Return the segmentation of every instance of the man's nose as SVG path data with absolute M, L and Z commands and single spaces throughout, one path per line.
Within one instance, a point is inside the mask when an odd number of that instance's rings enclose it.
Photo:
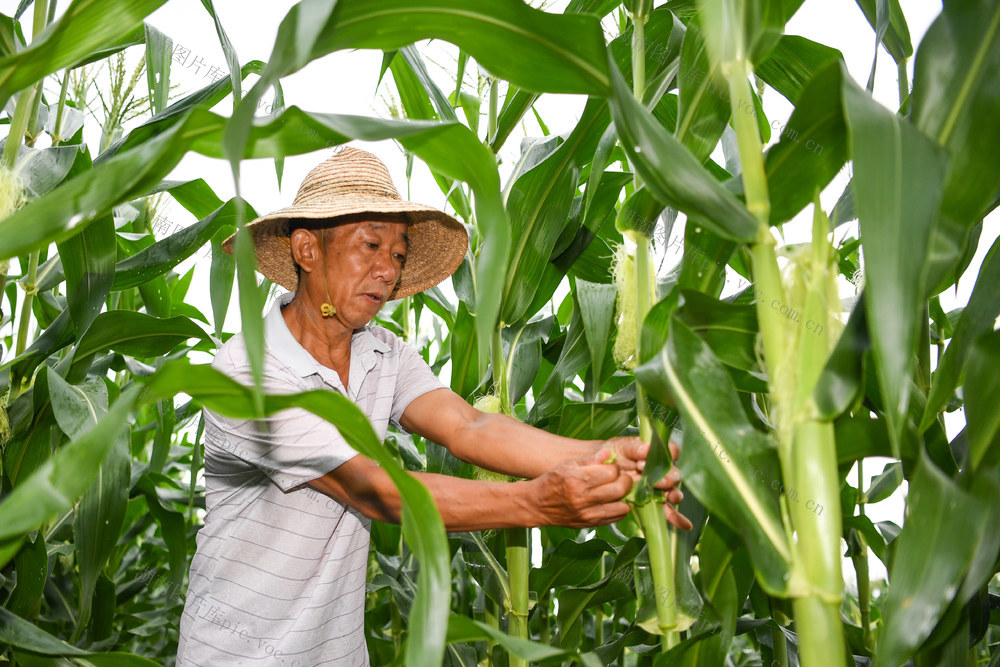
M 373 270 L 373 275 L 382 280 L 391 286 L 397 281 L 402 270 L 397 267 L 393 259 L 391 250 L 378 253 Z

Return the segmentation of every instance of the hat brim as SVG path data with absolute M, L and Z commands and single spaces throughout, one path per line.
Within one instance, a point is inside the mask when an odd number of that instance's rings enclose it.
M 413 295 L 436 285 L 454 273 L 460 265 L 466 254 L 468 246 L 468 234 L 463 224 L 451 216 L 432 207 L 396 199 L 359 195 L 338 198 L 337 202 L 305 202 L 261 216 L 245 226 L 252 232 L 259 271 L 266 277 L 290 291 L 298 291 L 298 280 L 289 237 L 288 221 L 292 219 L 329 219 L 333 226 L 341 216 L 363 213 L 405 213 L 409 227 L 407 231 L 410 241 L 405 264 L 397 286 L 389 296 L 391 300 Z M 223 251 L 232 254 L 236 233 L 222 242 Z

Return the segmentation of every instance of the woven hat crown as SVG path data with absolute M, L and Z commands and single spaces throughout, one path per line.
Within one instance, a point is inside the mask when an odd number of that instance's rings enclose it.
M 371 153 L 351 147 L 345 147 L 311 170 L 307 175 L 299 189 L 293 205 L 324 202 L 332 202 L 342 198 L 364 196 L 382 198 L 395 201 L 402 200 L 385 165 Z

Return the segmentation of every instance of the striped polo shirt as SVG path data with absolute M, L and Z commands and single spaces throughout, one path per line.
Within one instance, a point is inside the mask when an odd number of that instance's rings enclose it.
M 296 667 L 369 664 L 363 625 L 370 519 L 306 485 L 357 455 L 330 422 L 296 407 L 259 420 L 232 419 L 204 409 L 206 513 L 191 566 L 179 637 L 177 665 L 253 665 Z M 423 393 L 445 387 L 413 347 L 383 327 L 371 325 L 355 331 L 351 341 L 349 386 L 345 388 L 337 372 L 318 363 L 292 336 L 279 309 L 294 297 L 294 292 L 281 295 L 265 318 L 264 388 L 268 393 L 281 394 L 324 388 L 345 394 L 366 413 L 381 441 L 385 438 L 389 422 L 405 433 L 399 422 L 409 402 Z M 253 382 L 243 334 L 237 333 L 218 350 L 212 366 L 247 386 Z

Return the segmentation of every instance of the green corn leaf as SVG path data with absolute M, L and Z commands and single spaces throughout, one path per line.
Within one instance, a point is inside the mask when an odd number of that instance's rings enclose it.
M 615 312 L 615 301 L 618 291 L 614 284 L 591 283 L 577 278 L 575 285 L 576 302 L 581 312 L 588 346 L 591 354 L 591 367 L 594 378 L 594 385 L 599 388 L 602 383 L 602 368 Z
M 698 5 L 700 12 L 699 16 L 712 62 L 717 65 L 724 63 L 743 61 L 757 63 L 764 60 L 780 39 L 786 18 L 785 9 L 781 0 L 699 0 Z
M 783 35 L 769 56 L 755 68 L 755 74 L 787 99 L 792 105 L 797 105 L 799 96 L 816 74 L 829 63 L 844 58 L 840 52 L 827 46 L 798 35 Z
M 212 240 L 212 255 L 210 271 L 211 284 L 210 289 L 210 294 L 216 338 L 221 337 L 226 315 L 229 309 L 233 286 L 236 267 L 232 257 L 222 249 L 222 242 L 236 231 L 236 227 L 232 225 L 222 225 Z
M 1000 239 L 993 245 L 981 264 L 979 274 L 968 302 L 957 322 L 954 334 L 936 369 L 920 426 L 921 430 L 927 429 L 950 399 L 955 389 L 960 385 L 974 341 L 982 334 L 992 329 L 997 318 L 1000 314 Z
M 827 362 L 813 392 L 813 399 L 822 419 L 831 420 L 848 411 L 864 398 L 865 380 L 864 376 L 866 355 L 871 346 L 864 303 L 864 292 L 856 303 L 845 328 Z
M 616 555 L 614 562 L 606 576 L 599 582 L 587 586 L 567 588 L 558 594 L 559 607 L 558 620 L 561 630 L 560 645 L 564 648 L 579 646 L 581 637 L 584 611 L 597 605 L 623 598 L 632 594 L 632 564 L 644 546 L 644 542 L 637 538 L 632 538 L 623 545 Z
M 501 322 L 513 324 L 533 314 L 526 311 L 531 302 L 569 212 L 579 182 L 579 172 L 573 162 L 574 149 L 588 128 L 584 128 L 550 153 L 545 159 L 518 178 L 507 196 L 506 208 L 511 224 L 511 255 L 507 265 L 506 282 L 502 295 Z M 603 114 L 606 123 L 607 115 L 606 110 Z
M 887 464 L 881 473 L 873 479 L 869 488 L 863 495 L 863 502 L 866 504 L 874 504 L 886 499 L 893 494 L 903 481 L 903 472 L 901 463 L 897 462 L 892 462 Z
M 1000 411 L 996 410 L 996 398 L 1000 389 L 1000 375 L 996 371 L 1000 362 L 1000 331 L 991 331 L 977 338 L 969 354 L 969 364 L 964 389 L 967 424 L 966 432 L 969 443 L 969 457 L 973 469 L 986 466 L 993 467 L 1000 459 Z
M 53 412 L 60 429 L 72 439 L 77 437 L 86 430 L 94 427 L 108 411 L 108 392 L 103 380 L 96 378 L 90 378 L 77 386 L 68 383 L 52 369 L 47 368 L 47 384 Z
M 843 81 L 842 62 L 838 59 L 832 60 L 807 83 L 798 98 L 795 109 L 786 122 L 773 121 L 772 126 L 780 135 L 780 140 L 766 152 L 765 163 L 771 207 L 770 221 L 773 226 L 791 219 L 811 202 L 816 191 L 824 189 L 843 166 L 847 158 L 848 140 L 846 122 L 839 103 Z
M 628 425 L 634 421 L 635 407 L 635 387 L 631 385 L 602 401 L 580 403 L 567 401 L 563 407 L 556 432 L 561 436 L 585 440 L 605 440 L 622 433 Z
M 582 542 L 567 539 L 561 541 L 548 555 L 540 568 L 533 568 L 530 575 L 532 591 L 547 591 L 559 586 L 569 585 L 576 586 L 591 580 L 605 554 L 614 553 L 614 549 L 608 542 L 598 539 L 593 539 Z
M 772 483 L 780 483 L 775 444 L 750 425 L 740 404 L 731 380 L 705 343 L 675 316 L 671 321 L 668 342 L 659 354 L 636 369 L 636 377 L 652 396 L 668 404 L 676 404 L 686 423 L 684 458 L 685 483 L 705 506 L 742 536 L 752 556 L 761 585 L 773 595 L 786 595 L 800 583 L 792 580 L 791 549 L 787 543 Z
M 170 76 L 170 66 L 172 61 L 173 47 L 173 40 L 168 36 L 147 23 L 144 23 L 146 49 L 145 53 L 147 82 L 151 110 L 154 115 L 160 113 L 167 105 L 169 98 Z
M 503 356 L 506 361 L 507 385 L 512 407 L 517 404 L 530 387 L 538 371 L 541 360 L 541 344 L 547 341 L 554 324 L 554 317 L 550 316 L 538 320 L 505 328 L 501 333 L 502 340 Z
M 668 133 L 636 99 L 616 68 L 612 73 L 613 94 L 610 100 L 614 119 L 624 149 L 646 186 L 661 202 L 697 217 L 724 238 L 740 241 L 750 241 L 756 237 L 759 224 L 743 205 L 718 182 L 678 140 Z
M 46 545 L 43 534 L 37 533 L 33 542 L 29 537 L 14 559 L 13 566 L 18 576 L 17 584 L 6 603 L 5 609 L 14 614 L 24 617 L 32 617 L 37 613 L 50 572 Z
M 866 270 L 866 305 L 875 365 L 884 400 L 894 454 L 898 456 L 903 426 L 910 395 L 910 379 L 915 355 L 920 307 L 924 292 L 926 252 L 940 202 L 947 155 L 907 121 L 879 105 L 844 72 L 842 76 L 844 106 L 850 138 L 850 152 L 854 165 L 853 189 L 860 223 Z
M 155 138 L 84 171 L 18 211 L 0 223 L 0 257 L 11 257 L 52 242 L 59 242 L 78 233 L 94 220 L 111 210 L 113 206 L 145 193 L 157 183 L 180 161 L 192 139 L 191 132 L 205 132 L 205 126 L 216 122 L 213 117 L 196 113 Z
M 927 292 L 934 295 L 955 282 L 967 263 L 968 233 L 996 203 L 997 183 L 1000 179 L 1000 128 L 995 120 L 1000 112 L 1000 6 L 989 0 L 962 2 L 949 0 L 922 40 L 915 60 L 913 88 L 913 121 L 917 128 L 946 148 L 951 158 L 947 172 L 941 209 L 943 237 L 932 246 Z
M 535 402 L 526 421 L 533 424 L 556 415 L 564 405 L 564 382 L 578 373 L 587 363 L 590 358 L 581 314 L 579 308 L 574 308 L 571 321 L 558 360 L 540 392 L 536 394 Z
M 145 17 L 164 4 L 166 0 L 74 0 L 56 22 L 49 25 L 28 47 L 0 60 L 0 101 L 4 102 L 18 91 L 65 67 L 76 64 L 92 52 L 111 45 L 119 38 L 135 29 Z
M 126 433 L 116 438 L 98 472 L 97 477 L 84 494 L 76 510 L 74 518 L 74 543 L 77 561 L 80 571 L 80 596 L 78 628 L 85 628 L 91 615 L 92 602 L 97 581 L 118 544 L 120 532 L 124 523 L 129 494 L 131 466 L 131 460 Z M 55 386 L 56 381 L 50 380 L 50 388 Z M 53 408 L 57 407 L 54 399 Z
M 201 220 L 161 240 L 116 264 L 112 289 L 121 290 L 141 285 L 158 276 L 163 275 L 189 257 L 211 240 L 223 226 L 233 226 L 235 222 L 237 202 L 233 199 L 227 202 Z M 246 204 L 252 217 L 257 217 L 255 211 Z
M 598 94 L 606 92 L 609 86 L 604 54 L 604 42 L 598 19 L 590 15 L 545 13 L 513 0 L 486 0 L 471 6 L 459 0 L 390 0 L 377 6 L 358 0 L 346 0 L 338 3 L 315 40 L 299 47 L 311 59 L 343 48 L 371 48 L 390 50 L 424 39 L 435 38 L 455 43 L 492 73 L 524 89 L 542 92 Z M 279 62 L 281 76 L 290 73 L 291 62 Z
M 596 667 L 602 664 L 594 655 L 581 655 L 575 651 L 562 649 L 542 643 L 511 636 L 489 625 L 458 614 L 449 615 L 446 641 L 450 644 L 461 644 L 487 640 L 498 643 L 509 653 L 533 664 L 564 664 L 568 661 Z
M 886 600 L 880 605 L 885 625 L 879 637 L 878 651 L 873 662 L 873 667 L 885 667 L 903 664 L 929 635 L 955 593 L 982 542 L 990 514 L 982 500 L 961 489 L 956 482 L 945 475 L 924 455 L 921 459 L 910 483 L 904 528 L 895 547 L 895 555 L 890 572 L 891 587 Z
M 36 654 L 47 656 L 64 656 L 85 661 L 99 667 L 154 667 L 160 663 L 133 654 L 117 652 L 107 653 L 93 653 L 76 647 L 63 641 L 39 628 L 31 622 L 13 614 L 8 609 L 0 608 L 0 642 Z M 45 660 L 29 655 L 23 656 L 26 661 L 34 658 L 34 662 L 25 662 L 20 664 L 43 665 L 57 665 L 70 664 L 49 659 Z
M 704 162 L 716 147 L 730 119 L 730 108 L 728 86 L 721 74 L 718 66 L 711 63 L 707 54 L 701 31 L 696 23 L 692 21 L 684 36 L 677 78 L 679 89 L 678 121 L 675 135 L 691 152 L 699 162 Z
M 102 464 L 117 438 L 127 427 L 127 419 L 138 388 L 131 388 L 122 394 L 104 417 L 67 445 L 63 447 L 9 493 L 0 504 L 0 543 L 5 547 L 12 542 L 19 542 L 25 534 L 69 508 L 86 491 L 98 474 Z M 8 550 L 4 548 L 3 564 L 9 561 Z
M 203 330 L 188 319 L 180 316 L 163 319 L 150 316 L 143 313 L 121 310 L 115 310 L 99 314 L 94 325 L 80 341 L 74 354 L 77 360 L 110 348 L 121 354 L 138 357 L 151 357 L 163 355 L 190 338 L 209 339 Z
M 872 28 L 876 30 L 879 35 L 879 42 L 889 53 L 897 63 L 911 56 L 913 51 L 909 32 L 902 9 L 898 0 L 856 0 Z M 889 10 L 887 14 L 883 13 L 884 9 L 877 11 L 878 5 L 882 5 Z
M 78 335 L 83 335 L 100 312 L 111 289 L 115 277 L 116 245 L 113 216 L 103 214 L 81 232 L 59 243 L 58 249 L 66 281 L 67 298 L 74 328 Z

